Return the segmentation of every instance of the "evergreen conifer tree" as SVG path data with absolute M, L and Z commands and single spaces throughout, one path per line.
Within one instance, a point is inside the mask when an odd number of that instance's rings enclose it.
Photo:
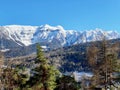
M 55 80 L 56 82 L 56 78 L 58 71 L 59 70 L 57 70 L 52 66 L 48 64 L 48 62 L 43 53 L 43 51 L 39 44 L 37 44 L 37 54 L 36 63 L 36 67 L 33 72 L 34 72 L 33 78 L 31 78 L 35 81 L 32 83 L 36 84 L 33 86 L 33 89 L 38 90 L 54 90 L 55 86 L 56 88 L 56 84 Z

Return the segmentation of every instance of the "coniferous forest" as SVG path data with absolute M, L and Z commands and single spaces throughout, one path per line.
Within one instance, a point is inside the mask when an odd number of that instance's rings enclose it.
M 120 0 L 0 0 L 0 90 L 120 90 Z
M 49 55 L 45 53 L 39 44 L 36 45 L 36 57 L 28 62 L 20 63 L 19 62 L 13 63 L 13 61 L 8 60 L 5 58 L 3 53 L 1 51 L 0 62 L 1 67 L 0 70 L 0 89 L 3 90 L 102 90 L 102 89 L 106 90 L 110 89 L 111 90 L 115 90 L 115 88 L 119 90 L 120 82 L 120 59 L 119 61 L 120 46 L 119 42 L 114 42 L 103 39 L 102 41 L 90 43 L 85 44 L 81 45 L 83 47 L 74 46 L 68 49 L 68 47 L 62 48 L 55 50 L 49 52 Z M 92 77 L 88 77 L 87 75 L 83 75 L 79 81 L 74 78 L 76 77 L 74 74 L 75 71 L 81 72 L 90 72 L 92 73 Z M 63 53 L 63 49 L 67 51 L 67 54 Z M 72 50 L 76 51 L 77 52 L 72 52 Z M 58 59 L 60 60 L 58 62 L 57 58 Z M 27 58 L 30 59 L 32 58 Z

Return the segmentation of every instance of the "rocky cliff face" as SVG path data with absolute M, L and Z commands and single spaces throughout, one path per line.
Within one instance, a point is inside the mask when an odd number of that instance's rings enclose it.
M 72 30 L 65 30 L 62 26 L 58 26 L 54 27 L 49 25 L 33 26 L 29 26 L 15 25 L 10 25 L 6 26 L 0 26 L 0 43 L 4 45 L 5 48 L 13 48 L 23 46 L 28 46 L 36 43 L 40 43 L 45 46 L 55 48 L 63 46 L 67 46 L 82 43 L 94 41 L 98 41 L 100 40 L 105 36 L 108 40 L 111 39 L 115 39 L 120 38 L 120 34 L 115 31 L 106 31 L 99 29 L 92 30 L 86 31 L 81 31 L 83 32 Z

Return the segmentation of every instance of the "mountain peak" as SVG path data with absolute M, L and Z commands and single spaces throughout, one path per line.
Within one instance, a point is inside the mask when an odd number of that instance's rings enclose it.
M 81 43 L 83 43 L 87 41 L 96 41 L 101 40 L 101 37 L 105 35 L 107 38 L 108 39 L 113 39 L 120 38 L 120 34 L 115 31 L 105 31 L 101 29 L 97 28 L 94 30 L 83 31 L 83 32 L 72 30 L 66 30 L 61 26 L 60 25 L 56 26 L 51 26 L 47 24 L 39 26 L 33 26 L 17 25 L 11 25 L 1 26 L 0 29 L 0 34 L 5 35 L 4 38 L 8 39 L 13 41 L 19 45 L 23 45 L 27 46 L 38 42 L 53 43 L 58 43 L 58 45 L 64 46 L 76 44 Z
M 60 25 L 56 26 L 51 26 L 47 24 L 40 26 L 42 30 L 63 30 L 65 29 L 61 26 Z

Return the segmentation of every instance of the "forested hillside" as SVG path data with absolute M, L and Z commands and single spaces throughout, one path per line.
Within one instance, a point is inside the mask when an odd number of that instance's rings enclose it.
M 87 48 L 93 45 L 97 46 L 98 47 L 100 46 L 98 45 L 102 42 L 99 41 L 98 42 L 94 42 L 81 44 L 74 45 L 67 47 L 65 47 L 49 51 L 45 51 L 45 55 L 47 59 L 48 58 L 50 64 L 54 65 L 55 66 L 60 69 L 61 72 L 64 72 L 69 71 L 67 72 L 74 71 L 90 71 L 90 66 L 88 64 L 88 58 L 86 52 L 87 54 Z M 24 64 L 24 63 L 30 63 L 30 65 L 32 61 L 33 62 L 36 56 L 35 54 L 31 54 L 27 56 L 22 57 L 24 56 L 18 57 L 12 59 L 15 60 L 14 63 L 16 62 L 15 61 L 19 61 L 20 62 Z M 117 42 L 119 45 L 120 43 L 120 39 L 115 39 L 117 40 L 113 40 L 109 41 L 109 45 L 110 44 Z M 24 51 L 23 53 L 25 53 L 25 51 L 24 50 L 26 49 L 21 49 L 21 51 Z M 117 56 L 120 56 L 120 53 L 118 53 L 119 55 Z M 15 54 L 17 53 L 15 52 L 14 52 Z M 28 64 L 26 65 L 30 66 Z M 9 59 L 11 59 L 10 57 Z

